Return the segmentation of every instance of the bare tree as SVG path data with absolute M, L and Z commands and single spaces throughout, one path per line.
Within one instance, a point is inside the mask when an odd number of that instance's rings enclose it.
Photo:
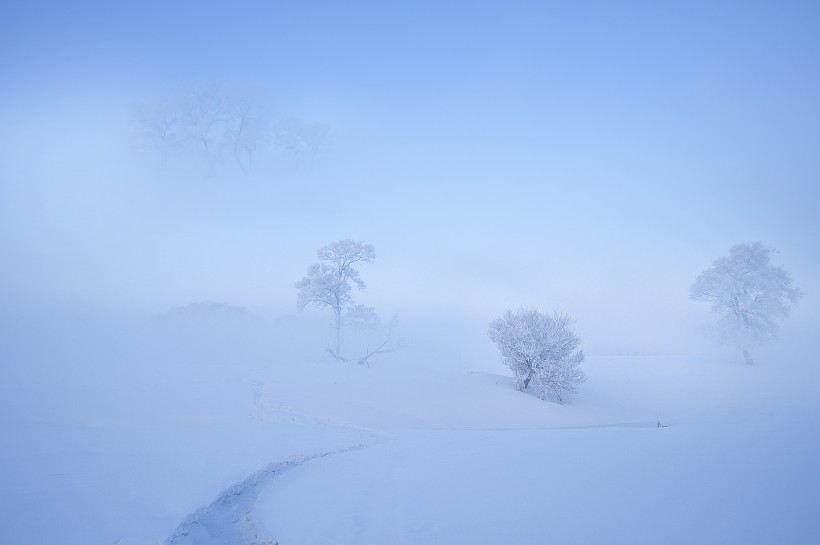
M 206 162 L 209 171 L 213 168 L 221 152 L 228 132 L 228 128 L 231 121 L 226 98 L 221 87 L 213 84 L 190 89 L 183 98 L 181 106 L 183 125 L 183 139 L 188 142 L 192 149 L 199 149 Z
M 309 266 L 306 276 L 294 284 L 298 291 L 297 306 L 302 309 L 309 305 L 329 309 L 334 313 L 335 349 L 331 353 L 341 360 L 341 331 L 344 313 L 352 307 L 357 312 L 361 312 L 361 307 L 353 307 L 352 284 L 363 290 L 365 285 L 358 272 L 353 266 L 358 263 L 372 263 L 375 259 L 375 251 L 372 245 L 366 244 L 351 240 L 341 240 L 318 249 L 317 257 L 320 261 Z
M 169 157 L 179 145 L 179 133 L 181 129 L 180 112 L 171 101 L 166 99 L 152 104 L 144 104 L 137 107 L 135 114 L 135 127 L 134 136 L 136 145 L 141 148 L 150 149 L 157 153 L 162 164 L 166 164 Z
M 792 304 L 797 302 L 801 294 L 799 290 L 793 287 L 790 275 L 781 268 L 772 266 L 769 259 L 772 251 L 758 242 L 751 244 L 739 244 L 732 247 L 728 256 L 720 257 L 713 262 L 712 267 L 700 274 L 690 288 L 690 299 L 711 303 L 711 309 L 716 319 L 714 330 L 720 337 L 738 345 L 742 352 L 746 363 L 751 365 L 753 361 L 749 352 L 750 345 L 767 341 L 776 337 L 779 321 L 789 315 Z
M 246 173 L 251 169 L 253 159 L 258 150 L 264 149 L 269 143 L 270 137 L 270 127 L 269 114 L 264 100 L 242 93 L 233 95 L 231 103 L 231 121 L 227 131 L 235 161 L 242 171 Z
M 238 167 L 244 172 L 249 172 L 254 155 L 268 146 L 270 141 L 270 118 L 266 102 L 260 95 L 242 90 L 230 90 L 216 83 L 191 87 L 175 94 L 170 98 L 164 98 L 140 107 L 136 117 L 136 133 L 139 145 L 159 152 L 164 163 L 175 152 L 199 157 L 204 161 L 207 172 L 211 171 L 226 153 L 231 153 Z

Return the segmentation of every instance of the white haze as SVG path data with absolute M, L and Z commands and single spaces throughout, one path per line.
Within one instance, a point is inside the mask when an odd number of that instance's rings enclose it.
M 659 188 L 622 186 L 623 174 L 612 172 L 600 180 L 580 183 L 549 175 L 555 165 L 539 163 L 532 174 L 544 180 L 534 184 L 521 175 L 522 164 L 511 163 L 508 173 L 486 173 L 483 165 L 432 155 L 407 168 L 390 165 L 397 151 L 372 150 L 369 157 L 341 131 L 330 152 L 305 164 L 286 156 L 277 156 L 247 177 L 231 170 L 207 175 L 187 165 L 159 168 L 148 154 L 132 148 L 130 121 L 133 97 L 77 97 L 77 107 L 60 101 L 21 101 L 16 112 L 7 112 L 3 150 L 8 171 L 3 186 L 4 293 L 12 300 L 151 313 L 194 301 L 213 299 L 246 306 L 271 317 L 295 310 L 293 282 L 303 274 L 317 247 L 340 238 L 354 238 L 374 244 L 378 261 L 362 269 L 369 288 L 360 297 L 383 313 L 486 321 L 507 308 L 525 305 L 568 312 L 576 316 L 588 342 L 602 341 L 608 350 L 679 351 L 703 340 L 691 334 L 705 314 L 686 298 L 691 280 L 736 241 L 760 241 L 779 250 L 775 259 L 807 294 L 787 328 L 813 327 L 812 285 L 816 277 L 816 258 L 807 245 L 814 242 L 812 234 L 787 230 L 764 189 L 754 208 L 739 212 L 721 203 L 680 198 L 674 181 L 658 181 Z M 724 198 L 744 198 L 746 192 L 722 190 Z M 575 177 L 590 176 L 588 165 L 580 165 Z
M 641 473 L 643 461 L 692 502 L 712 480 L 727 503 L 760 475 L 757 510 L 782 501 L 788 516 L 759 519 L 759 540 L 786 528 L 794 543 L 815 541 L 802 506 L 816 504 L 818 433 L 820 262 L 818 131 L 815 14 L 782 19 L 772 34 L 757 31 L 769 17 L 755 11 L 753 24 L 725 36 L 709 22 L 735 23 L 733 16 L 639 19 L 637 46 L 603 19 L 536 7 L 495 7 L 464 14 L 448 7 L 438 17 L 373 8 L 317 16 L 287 12 L 272 29 L 230 13 L 236 47 L 215 38 L 219 12 L 178 10 L 154 21 L 99 9 L 100 25 L 82 17 L 62 28 L 57 11 L 41 26 L 24 10 L 0 25 L 1 43 L 24 44 L 29 56 L 3 52 L 0 100 L 0 431 L 5 439 L 0 458 L 0 543 L 164 544 L 185 518 L 268 464 L 364 444 L 362 455 L 305 465 L 259 495 L 259 530 L 300 543 L 342 541 L 376 543 L 403 538 L 455 540 L 457 526 L 478 519 L 485 538 L 525 517 L 500 503 L 520 490 L 536 501 L 546 490 L 512 468 L 479 491 L 465 484 L 513 454 L 528 463 L 550 457 L 551 428 L 563 428 L 558 463 L 595 464 L 613 447 L 630 477 L 626 481 L 584 478 L 601 495 L 598 515 L 637 477 L 635 508 L 651 509 L 659 486 Z M 299 118 L 329 126 L 329 145 L 314 157 L 295 157 L 271 146 L 246 174 L 226 159 L 207 172 L 191 155 L 163 163 L 133 140 L 139 105 L 209 82 L 259 91 L 272 103 L 273 119 Z M 688 299 L 690 283 L 735 243 L 758 241 L 777 250 L 772 263 L 788 271 L 804 295 L 782 325 L 778 339 L 753 351 L 755 366 L 745 367 L 739 349 L 714 343 L 703 330 L 709 309 Z M 369 367 L 330 361 L 331 315 L 320 309 L 297 310 L 294 284 L 316 258 L 317 248 L 343 238 L 374 245 L 376 261 L 358 268 L 368 288 L 353 293 L 355 301 L 375 307 L 385 325 L 395 316 L 404 350 L 375 357 Z M 558 406 L 516 391 L 486 332 L 491 319 L 520 306 L 570 314 L 583 344 L 587 382 L 567 405 Z M 618 523 L 625 506 L 605 521 L 623 542 L 658 543 L 664 525 L 699 526 L 664 512 L 648 530 Z M 481 494 L 476 513 L 458 510 L 450 522 L 425 503 L 425 489 L 464 504 Z M 563 474 L 560 487 L 581 505 L 562 504 L 564 538 L 586 515 L 584 497 Z M 727 459 L 770 438 L 784 450 L 760 449 L 740 474 L 720 480 Z M 378 334 L 347 331 L 344 344 L 352 353 L 380 343 Z M 737 539 L 731 523 L 706 518 L 715 543 Z M 450 473 L 462 447 L 483 455 Z M 526 544 L 550 532 L 517 528 L 513 534 Z M 165 49 L 145 41 L 146 29 L 157 29 Z M 642 432 L 675 433 L 660 446 Z M 424 472 L 427 448 L 441 453 Z M 413 470 L 404 478 L 395 469 L 408 459 Z M 689 44 L 707 26 L 707 45 Z M 315 513 L 336 502 L 346 505 L 340 512 Z M 726 520 L 744 524 L 743 505 Z M 203 26 L 170 25 L 191 16 Z M 642 463 L 627 460 L 634 444 Z M 680 474 L 663 465 L 673 456 Z M 609 541 L 590 530 L 589 542 Z

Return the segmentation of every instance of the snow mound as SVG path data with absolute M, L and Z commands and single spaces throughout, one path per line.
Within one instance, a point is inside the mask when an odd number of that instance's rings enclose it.
M 162 324 L 182 325 L 199 324 L 254 324 L 260 321 L 258 317 L 243 307 L 222 302 L 204 301 L 176 307 L 158 315 L 157 320 Z

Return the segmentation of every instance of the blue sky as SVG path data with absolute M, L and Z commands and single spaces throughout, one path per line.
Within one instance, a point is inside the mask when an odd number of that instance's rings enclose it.
M 89 3 L 9 3 L 0 9 L 1 143 L 7 172 L 2 183 L 3 248 L 14 264 L 5 271 L 7 291 L 158 307 L 212 298 L 260 308 L 292 309 L 292 286 L 321 244 L 348 237 L 375 243 L 380 259 L 370 270 L 370 297 L 382 306 L 489 316 L 509 306 L 530 305 L 610 318 L 626 304 L 664 317 L 685 308 L 688 282 L 734 243 L 759 240 L 780 250 L 778 258 L 805 290 L 820 278 L 818 208 L 820 179 L 820 9 L 812 3 L 782 2 L 530 2 L 228 2 Z M 133 105 L 202 81 L 264 90 L 279 113 L 321 121 L 333 129 L 333 149 L 314 164 L 246 180 L 149 173 L 129 152 L 128 125 Z

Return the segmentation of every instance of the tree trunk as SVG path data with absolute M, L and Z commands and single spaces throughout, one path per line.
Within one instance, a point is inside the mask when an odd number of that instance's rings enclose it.
M 335 312 L 334 320 L 335 336 L 335 354 L 341 358 L 340 348 L 341 344 L 341 311 L 339 310 Z
M 751 357 L 749 352 L 745 349 L 742 350 L 745 362 L 748 365 L 753 365 L 753 361 Z

